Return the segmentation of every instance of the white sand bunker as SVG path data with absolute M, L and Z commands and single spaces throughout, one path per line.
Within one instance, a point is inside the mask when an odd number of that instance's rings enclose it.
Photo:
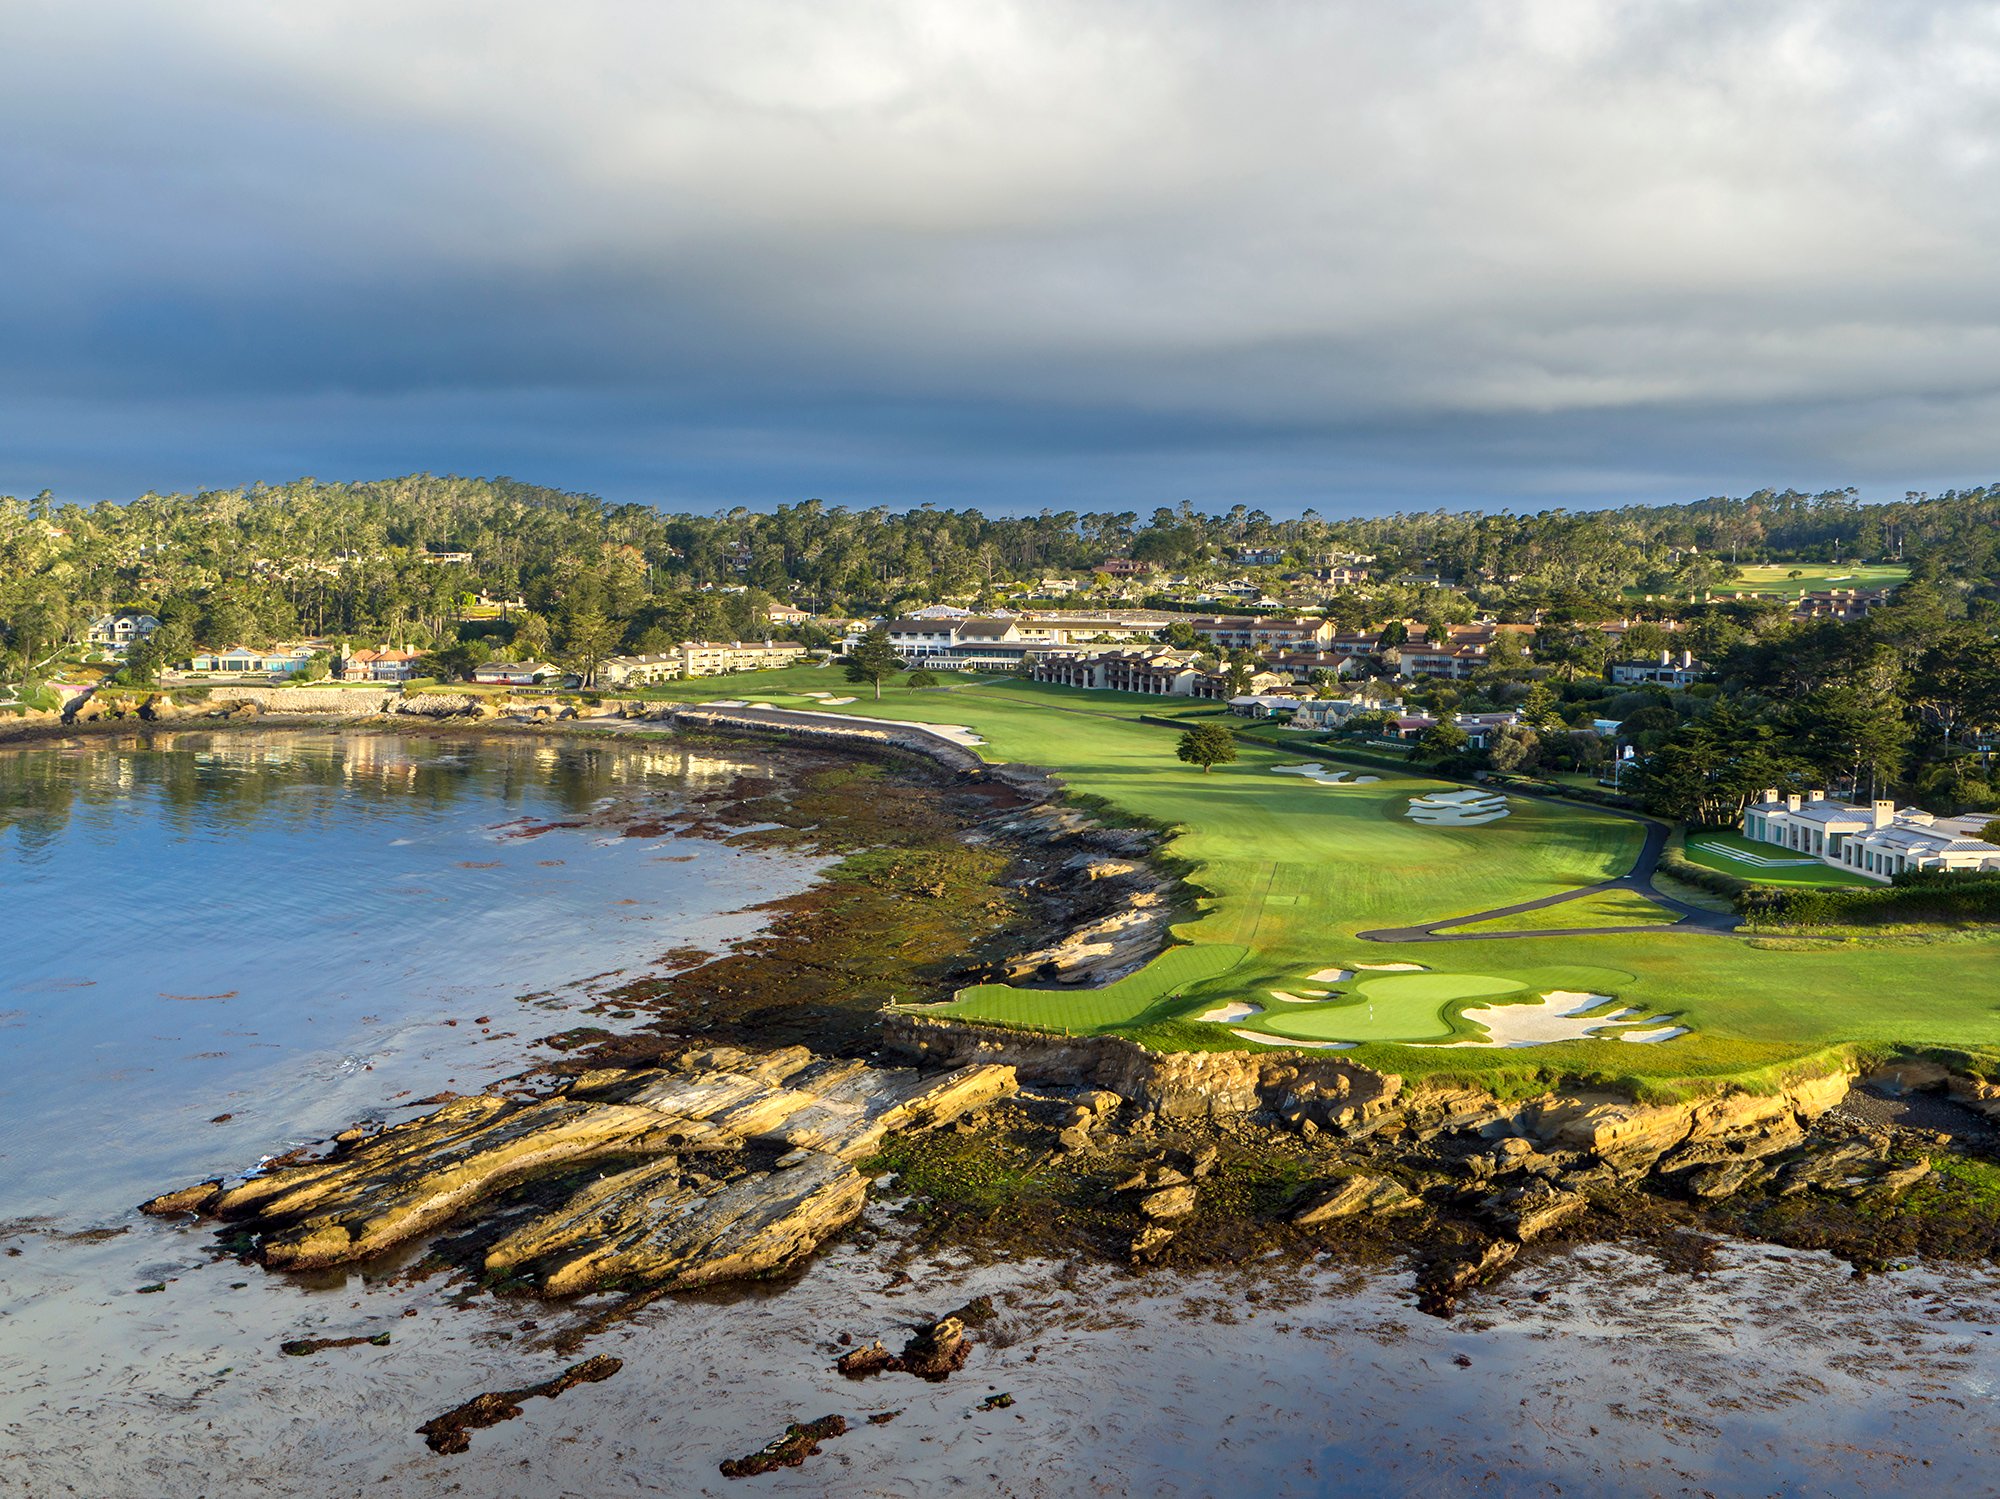
M 1196 1018 L 1202 1022 L 1231 1023 L 1246 1019 L 1263 1012 L 1261 1006 L 1242 1001 L 1232 1001 L 1203 1013 Z
M 801 695 L 808 698 L 817 699 L 824 699 L 830 697 L 831 693 L 821 690 L 804 691 Z
M 1468 789 L 1454 792 L 1435 793 L 1411 799 L 1406 816 L 1422 824 L 1438 826 L 1472 826 L 1492 822 L 1510 814 L 1506 797 L 1494 793 Z
M 1265 1035 L 1241 1029 L 1233 1029 L 1232 1034 L 1243 1039 L 1267 1046 L 1303 1049 L 1347 1049 L 1356 1044 L 1351 1042 L 1297 1040 Z
M 1273 998 L 1286 1003 L 1301 1004 L 1316 1003 L 1320 1000 L 1328 997 L 1327 991 L 1309 990 L 1297 995 L 1284 991 L 1268 991 Z
M 1356 964 L 1356 970 L 1382 972 L 1408 972 L 1429 971 L 1426 965 L 1404 962 L 1394 963 Z
M 1355 775 L 1350 780 L 1348 771 L 1333 770 L 1315 762 L 1295 765 L 1272 767 L 1272 773 L 1297 775 L 1324 785 L 1343 788 L 1379 783 L 1380 777 L 1369 775 Z
M 1554 990 L 1533 1003 L 1472 1005 L 1463 1012 L 1464 1018 L 1481 1026 L 1488 1032 L 1487 1040 L 1429 1043 L 1441 1046 L 1460 1045 L 1521 1048 L 1574 1040 L 1619 1040 L 1663 1041 L 1689 1032 L 1687 1027 L 1671 1025 L 1671 1017 L 1655 1015 L 1636 1028 L 1622 1018 L 1641 1012 L 1629 1008 L 1607 1013 L 1593 1013 L 1614 1002 L 1611 996 L 1575 991 Z
M 744 708 L 750 705 L 743 700 L 709 700 L 703 706 L 715 708 Z
M 1646 1044 L 1662 1042 L 1689 1033 L 1689 1028 L 1684 1026 L 1669 1025 L 1658 1029 L 1641 1029 L 1623 1030 L 1618 1033 L 1617 1040 Z M 1668 1017 L 1655 1017 L 1655 1019 L 1664 1019 Z
M 1325 968 L 1308 975 L 1308 981 L 1318 983 L 1339 983 L 1353 978 L 1353 970 L 1342 968 Z
M 858 700 L 853 696 L 826 696 L 821 700 L 830 706 L 847 705 Z

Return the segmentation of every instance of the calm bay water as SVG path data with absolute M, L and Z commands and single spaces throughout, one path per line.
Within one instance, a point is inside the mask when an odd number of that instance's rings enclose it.
M 635 819 L 670 821 L 747 774 L 769 774 L 753 754 L 693 752 L 670 742 L 631 746 L 549 740 L 445 740 L 378 733 L 174 733 L 0 751 L 0 1222 L 41 1214 L 95 1221 L 182 1179 L 236 1167 L 446 1087 L 472 1091 L 518 1067 L 535 1040 L 586 1018 L 582 1013 L 617 976 L 637 976 L 677 946 L 716 950 L 763 925 L 746 907 L 805 888 L 821 861 L 689 837 L 619 835 Z
M 602 990 L 687 945 L 714 950 L 760 927 L 749 906 L 804 888 L 818 863 L 661 828 L 771 770 L 757 755 L 646 745 L 255 732 L 0 749 L 0 1496 L 856 1495 L 1809 1494 L 1987 1493 L 2000 1443 L 2000 1285 L 1991 1271 L 1918 1271 L 1860 1281 L 1827 1256 L 1732 1245 L 1711 1276 L 1687 1277 L 1620 1248 L 1541 1258 L 1448 1324 L 1415 1313 L 1410 1274 L 1273 1258 L 1196 1278 L 1027 1261 L 993 1264 L 904 1242 L 890 1186 L 869 1209 L 867 1233 L 836 1244 L 792 1284 L 660 1301 L 589 1342 L 625 1368 L 486 1432 L 459 1458 L 428 1453 L 414 1428 L 476 1393 L 542 1381 L 582 1355 L 548 1339 L 603 1309 L 469 1295 L 461 1280 L 392 1263 L 288 1278 L 220 1253 L 208 1229 L 136 1214 L 139 1199 L 371 1117 L 396 1119 L 438 1088 L 474 1089 L 519 1069 L 541 1037 L 586 1017 Z M 831 1370 L 840 1339 L 886 1338 L 983 1292 L 1002 1313 L 966 1371 L 943 1385 L 889 1376 L 857 1386 Z M 802 1468 L 732 1484 L 716 1465 L 829 1411 L 853 1425 Z M 391 1341 L 291 1359 L 285 1338 L 385 1334 Z

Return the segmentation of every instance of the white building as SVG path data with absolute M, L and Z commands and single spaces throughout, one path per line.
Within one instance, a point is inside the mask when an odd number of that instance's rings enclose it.
M 1975 836 L 1973 826 L 1979 818 L 1938 818 L 1915 807 L 1898 810 L 1893 800 L 1876 800 L 1864 807 L 1829 799 L 1822 790 L 1782 796 L 1773 788 L 1766 788 L 1761 799 L 1745 808 L 1741 831 L 1748 840 L 1772 844 L 1884 882 L 1909 870 L 2000 871 L 2000 847 Z

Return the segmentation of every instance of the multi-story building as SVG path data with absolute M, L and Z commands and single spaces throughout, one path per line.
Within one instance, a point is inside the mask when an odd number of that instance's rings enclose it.
M 1767 788 L 1760 799 L 1746 807 L 1740 828 L 1745 839 L 1773 845 L 1884 882 L 1911 870 L 2000 871 L 2000 847 L 1974 834 L 1979 818 L 1940 818 L 1916 808 L 1899 809 L 1892 800 L 1875 800 L 1863 807 L 1828 798 L 1822 789 L 1782 796 L 1775 788 Z
M 1683 688 L 1705 677 L 1710 672 L 1707 664 L 1696 660 L 1688 650 L 1677 653 L 1663 649 L 1658 661 L 1620 661 L 1610 667 L 1610 681 L 1620 685 L 1655 685 L 1674 688 Z
M 807 656 L 807 647 L 791 641 L 765 641 L 743 642 L 686 642 L 665 652 L 607 658 L 600 663 L 595 677 L 599 685 L 617 687 L 636 686 L 651 682 L 720 675 L 741 671 L 766 669 L 790 665 Z
M 402 682 L 417 677 L 421 653 L 413 650 L 383 646 L 379 648 L 351 650 L 339 660 L 336 675 L 344 681 Z
M 213 675 L 249 675 L 288 676 L 303 671 L 315 653 L 315 646 L 303 643 L 287 643 L 264 649 L 250 648 L 239 644 L 218 649 L 197 650 L 193 655 L 188 669 L 192 674 Z

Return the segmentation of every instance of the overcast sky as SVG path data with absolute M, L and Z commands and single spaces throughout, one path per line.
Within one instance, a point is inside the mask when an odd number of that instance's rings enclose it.
M 421 470 L 498 474 L 680 508 L 788 501 L 1142 509 L 1179 500 L 1332 513 L 1442 504 L 1537 508 L 1856 484 L 1872 499 L 2000 477 L 2000 4 L 1577 0 L 1006 4 L 1006 0 L 310 0 L 5 0 L 0 5 L 0 491 L 86 499 L 301 476 L 360 478 Z

